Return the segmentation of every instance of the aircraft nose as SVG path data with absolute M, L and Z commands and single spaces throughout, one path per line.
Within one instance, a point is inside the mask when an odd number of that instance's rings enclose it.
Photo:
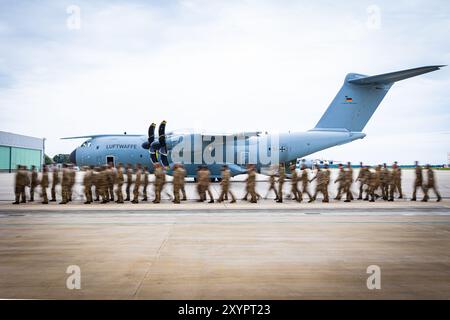
M 72 151 L 69 156 L 69 161 L 74 164 L 76 165 L 76 149 Z

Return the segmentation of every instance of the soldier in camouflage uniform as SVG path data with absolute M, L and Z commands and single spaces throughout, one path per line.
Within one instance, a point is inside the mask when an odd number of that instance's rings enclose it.
M 142 176 L 141 165 L 139 164 L 136 165 L 135 175 L 135 179 L 133 193 L 133 199 L 131 202 L 136 204 L 140 201 L 138 199 L 139 195 L 139 191 L 141 183 Z
M 376 198 L 376 194 L 375 193 L 377 189 L 378 189 L 380 185 L 380 181 L 381 167 L 382 166 L 378 165 L 375 170 L 375 172 L 370 172 L 369 185 L 369 190 L 370 202 L 374 202 Z
M 366 165 L 364 167 L 362 161 L 360 164 L 360 168 L 356 181 L 359 181 L 359 193 L 358 200 L 362 200 L 363 198 L 364 186 L 366 186 L 366 195 L 365 200 L 369 199 L 368 198 L 368 183 L 370 172 Z
M 309 202 L 311 202 L 314 200 L 309 192 L 308 187 L 309 180 L 308 176 L 308 172 L 306 167 L 303 163 L 301 170 L 302 170 L 302 174 L 300 179 L 302 183 L 302 187 L 300 191 L 301 198 L 300 201 L 302 201 L 302 195 L 306 193 L 307 194 L 309 198 Z
M 255 169 L 253 165 L 250 164 L 247 166 L 248 170 L 248 176 L 246 182 L 248 193 L 249 193 L 251 197 L 250 202 L 253 203 L 257 203 L 257 199 L 258 197 L 256 191 L 256 173 Z
M 63 164 L 62 175 L 61 188 L 62 186 L 62 202 L 61 200 L 60 204 L 67 204 L 69 200 L 69 196 L 70 180 L 71 179 L 70 175 L 70 169 L 69 169 L 67 164 Z
M 181 164 L 179 164 L 178 169 L 180 173 L 180 190 L 182 194 L 181 202 L 182 201 L 186 201 L 187 199 L 185 188 L 185 183 L 186 171 L 183 165 Z
M 352 200 L 354 200 L 351 188 L 353 181 L 353 170 L 350 162 L 348 162 L 347 165 L 347 170 L 345 170 L 344 183 L 344 191 L 346 195 L 346 200 L 343 202 L 349 202 Z
M 104 204 L 109 202 L 110 201 L 109 192 L 108 176 L 109 176 L 108 170 L 108 166 L 107 165 L 103 165 L 99 174 L 98 177 L 99 192 L 102 200 L 101 203 Z
M 73 164 L 70 164 L 68 167 L 69 176 L 68 193 L 68 200 L 69 202 L 72 201 L 73 189 L 74 186 L 76 181 L 76 173 Z
M 224 198 L 227 194 L 230 194 L 231 198 L 232 198 L 231 203 L 235 203 L 236 201 L 234 194 L 231 192 L 230 187 L 230 182 L 231 174 L 229 169 L 227 165 L 222 166 L 222 179 L 220 183 L 220 184 L 222 188 L 220 196 L 218 200 L 218 202 L 223 202 Z
M 52 169 L 52 182 L 51 193 L 51 197 L 52 197 L 50 201 L 52 202 L 56 202 L 56 187 L 59 183 L 60 182 L 59 175 L 59 170 L 57 166 L 55 164 Z
M 115 184 L 117 185 L 116 192 L 116 194 L 117 198 L 116 203 L 124 203 L 122 188 L 124 182 L 123 167 L 122 163 L 119 163 L 117 169 Z
M 199 189 L 201 192 L 201 200 L 206 200 L 206 194 L 207 192 L 210 198 L 210 199 L 209 203 L 213 203 L 214 199 L 212 193 L 210 189 L 210 181 L 211 183 L 210 176 L 210 172 L 207 166 L 202 166 L 200 170 L 199 180 L 198 185 L 199 183 Z
M 335 200 L 341 200 L 341 196 L 343 191 L 344 191 L 345 177 L 345 173 L 344 168 L 342 164 L 340 164 L 338 165 L 339 173 L 338 171 L 338 176 L 335 181 L 335 183 L 339 183 L 337 189 L 337 196 L 336 194 Z
M 34 193 L 35 189 L 39 184 L 38 178 L 38 174 L 34 165 L 32 165 L 31 170 L 31 174 L 30 193 L 30 198 L 29 202 L 33 202 L 34 200 Z
M 328 189 L 329 177 L 325 169 L 323 172 L 318 164 L 316 167 L 317 169 L 316 175 L 309 181 L 311 182 L 316 179 L 317 179 L 316 189 L 314 194 L 312 198 L 315 201 L 319 192 L 323 194 L 323 198 L 322 202 L 329 202 Z
M 430 189 L 434 189 L 433 190 L 437 197 L 437 202 L 440 202 L 442 198 L 436 187 L 436 181 L 434 176 L 434 172 L 429 164 L 426 165 L 427 175 L 427 181 L 425 184 L 425 192 L 423 200 L 421 200 L 425 202 L 429 200 L 429 196 L 428 193 Z
M 415 176 L 414 187 L 411 201 L 416 201 L 416 193 L 418 188 L 421 188 L 424 195 L 426 194 L 423 184 L 423 179 L 422 168 L 419 164 L 417 160 L 415 163 Z
M 286 175 L 285 172 L 285 168 L 284 163 L 280 163 L 279 165 L 278 172 L 279 177 L 278 180 L 278 199 L 275 201 L 280 203 L 283 202 L 283 187 L 285 180 Z
M 394 196 L 396 189 L 396 183 L 395 172 L 395 168 L 394 166 L 392 170 L 393 171 L 389 171 L 389 182 L 388 180 L 389 186 L 388 185 L 389 191 L 389 196 L 388 201 L 394 201 Z M 395 166 L 395 164 L 393 165 Z
M 116 178 L 116 171 L 112 162 L 110 163 L 109 164 L 107 170 L 108 176 L 107 174 L 108 182 L 108 191 L 109 199 L 110 201 L 114 201 L 114 185 Z
M 97 167 L 92 168 L 92 183 L 94 187 L 95 196 L 95 200 L 93 200 L 97 202 L 100 201 L 100 187 L 99 183 L 100 179 L 100 167 L 97 166 Z
M 277 201 L 279 197 L 278 198 L 278 193 L 275 184 L 276 180 L 275 179 L 275 170 L 272 166 L 272 170 L 270 171 L 269 178 L 269 188 L 265 197 L 264 197 L 266 200 L 270 192 L 271 191 L 273 190 L 275 194 L 275 201 Z
M 149 174 L 148 167 L 144 167 L 143 174 L 143 196 L 142 201 L 146 201 L 148 200 L 147 195 L 147 190 L 149 183 Z
M 47 187 L 48 189 L 49 184 L 48 167 L 45 165 L 43 165 L 43 170 L 41 179 L 40 183 L 41 189 L 41 194 L 42 200 L 43 198 L 42 204 L 48 204 Z
M 395 186 L 395 190 L 399 193 L 399 197 L 397 198 L 402 199 L 403 197 L 401 183 L 401 169 L 398 165 L 396 160 L 393 165 L 392 174 Z
M 386 163 L 384 163 L 382 168 L 380 172 L 380 186 L 383 200 L 388 200 L 388 196 L 389 180 L 389 172 L 387 168 Z
M 92 203 L 93 199 L 92 194 L 92 179 L 93 173 L 91 169 L 87 166 L 83 168 L 85 172 L 83 179 L 84 193 L 86 200 L 84 203 L 84 204 L 88 204 Z
M 173 203 L 178 204 L 180 204 L 181 181 L 182 177 L 183 174 L 181 170 L 181 166 L 177 164 L 174 164 L 173 169 L 173 192 L 174 198 Z
M 155 200 L 154 198 L 153 203 L 160 203 L 161 199 L 161 194 L 164 187 L 165 181 L 165 173 L 164 169 L 161 164 L 155 162 L 154 167 L 154 176 L 155 174 L 154 186 Z
M 126 189 L 126 197 L 125 201 L 130 201 L 130 194 L 131 186 L 133 182 L 132 180 L 133 174 L 133 170 L 131 166 L 132 165 L 128 163 L 126 166 L 126 174 L 127 178 Z
M 18 165 L 15 177 L 15 202 L 13 202 L 13 204 L 26 203 L 26 200 L 25 189 L 29 179 L 28 174 L 22 165 Z
M 291 165 L 290 167 L 291 175 L 291 193 L 294 195 L 293 200 L 300 202 L 302 198 L 301 192 L 299 191 L 298 186 L 298 176 L 295 165 Z

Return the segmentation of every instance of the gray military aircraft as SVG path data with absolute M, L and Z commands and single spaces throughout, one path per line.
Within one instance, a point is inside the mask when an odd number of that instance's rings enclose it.
M 362 131 L 380 103 L 395 82 L 419 75 L 438 70 L 445 65 L 435 65 L 416 68 L 372 76 L 353 73 L 347 74 L 341 88 L 315 127 L 305 132 L 293 132 L 277 134 L 271 134 L 259 132 L 244 132 L 233 134 L 212 134 L 176 131 L 166 133 L 166 122 L 164 121 L 158 126 L 158 134 L 155 133 L 156 126 L 153 122 L 148 129 L 148 135 L 106 134 L 62 138 L 69 139 L 89 138 L 70 154 L 70 161 L 79 166 L 95 166 L 111 163 L 117 164 L 118 162 L 134 164 L 140 163 L 151 171 L 154 163 L 161 163 L 170 175 L 173 163 L 183 163 L 189 177 L 195 177 L 198 165 L 207 165 L 211 172 L 211 178 L 219 178 L 221 174 L 220 170 L 223 164 L 227 164 L 233 176 L 245 173 L 247 164 L 254 164 L 259 173 L 263 167 L 279 163 L 293 162 L 297 159 L 327 148 L 348 143 L 366 136 Z

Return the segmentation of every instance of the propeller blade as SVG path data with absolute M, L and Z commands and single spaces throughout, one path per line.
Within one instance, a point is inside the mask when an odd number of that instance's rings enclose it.
M 157 124 L 153 123 L 149 126 L 148 133 L 148 138 L 146 142 L 142 143 L 142 148 L 146 149 L 148 150 L 153 142 L 155 138 L 155 136 L 154 134 L 156 125 Z
M 166 125 L 166 121 L 162 121 L 158 129 L 159 141 L 161 147 L 165 147 L 166 143 L 165 129 Z

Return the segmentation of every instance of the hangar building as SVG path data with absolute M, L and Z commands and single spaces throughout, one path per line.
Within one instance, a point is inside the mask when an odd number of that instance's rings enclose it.
M 42 167 L 45 150 L 45 139 L 33 137 L 0 131 L 0 172 L 10 172 L 16 169 L 18 165 L 26 165 L 29 169 L 33 164 L 38 168 Z

